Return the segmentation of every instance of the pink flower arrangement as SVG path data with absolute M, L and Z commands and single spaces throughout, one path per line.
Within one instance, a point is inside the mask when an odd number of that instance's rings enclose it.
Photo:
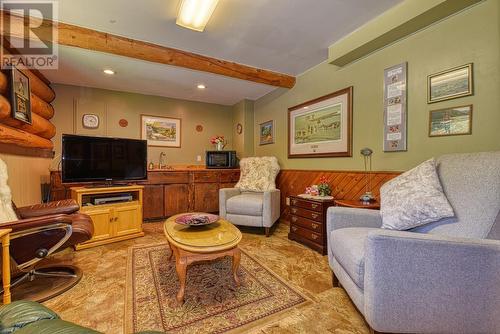
M 211 136 L 210 143 L 212 144 L 225 143 L 225 139 L 224 136 L 217 135 L 212 137 Z
M 319 184 L 317 185 L 313 185 L 305 189 L 305 193 L 312 196 L 327 196 L 331 195 L 331 189 L 329 183 L 328 185 L 328 180 L 325 176 L 321 176 L 319 180 Z

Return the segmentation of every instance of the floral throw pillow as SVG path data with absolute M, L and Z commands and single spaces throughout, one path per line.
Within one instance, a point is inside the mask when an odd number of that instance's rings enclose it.
M 441 219 L 455 216 L 454 212 L 448 200 L 445 195 L 436 170 L 436 162 L 433 158 L 406 172 L 384 184 L 380 189 L 381 203 L 382 228 L 397 230 L 406 230 L 440 220 Z
M 251 157 L 241 159 L 240 164 L 240 168 L 241 174 L 239 182 L 237 183 L 235 187 L 243 191 L 252 191 L 259 192 L 272 190 L 276 189 L 275 180 L 280 168 L 276 157 Z

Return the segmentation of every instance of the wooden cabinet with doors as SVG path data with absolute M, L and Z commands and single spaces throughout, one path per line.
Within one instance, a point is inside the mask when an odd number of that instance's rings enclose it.
M 94 232 L 93 237 L 89 240 L 76 246 L 77 250 L 128 239 L 143 236 L 142 226 L 143 196 L 143 186 L 135 185 L 131 186 L 107 187 L 98 188 L 92 187 L 77 187 L 71 188 L 71 197 L 76 200 L 81 207 L 80 211 L 90 216 L 93 222 Z M 99 200 L 105 198 L 117 197 L 124 195 L 128 196 L 127 200 L 120 201 L 112 203 L 100 204 Z

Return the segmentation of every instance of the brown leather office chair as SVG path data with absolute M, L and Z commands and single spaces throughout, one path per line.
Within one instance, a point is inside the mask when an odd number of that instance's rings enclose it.
M 79 205 L 73 200 L 65 200 L 17 208 L 13 208 L 19 220 L 0 223 L 0 228 L 12 228 L 10 248 L 12 279 L 11 290 L 13 299 L 28 299 L 38 301 L 43 301 L 51 298 L 67 290 L 77 284 L 82 276 L 81 270 L 71 265 L 44 265 L 39 262 L 56 252 L 90 239 L 93 233 L 93 225 L 91 219 L 88 215 L 78 213 Z

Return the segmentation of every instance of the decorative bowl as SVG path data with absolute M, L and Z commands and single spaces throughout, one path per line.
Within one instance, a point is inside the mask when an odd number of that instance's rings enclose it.
M 181 215 L 175 219 L 175 222 L 182 225 L 197 226 L 207 225 L 215 222 L 219 220 L 219 216 L 213 214 L 203 213 L 187 213 L 189 214 L 185 214 Z

